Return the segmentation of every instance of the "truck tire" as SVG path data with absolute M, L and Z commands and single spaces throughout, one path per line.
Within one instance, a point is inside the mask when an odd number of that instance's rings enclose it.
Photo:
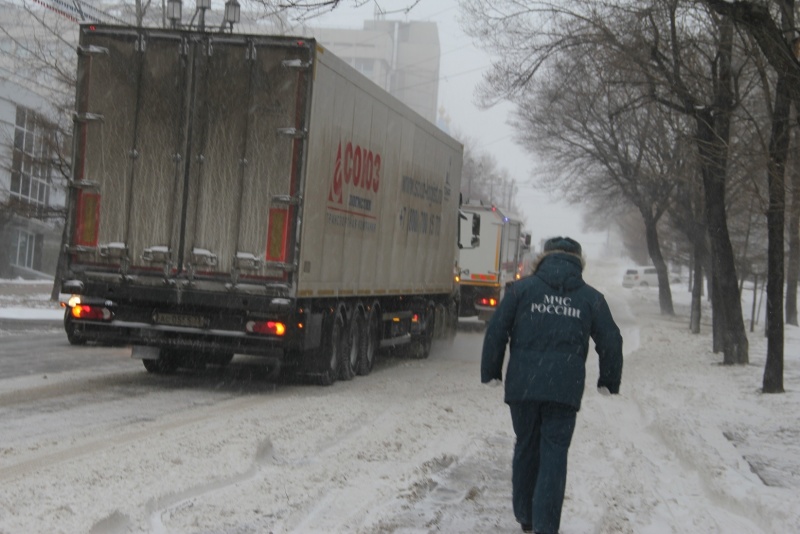
M 440 303 L 435 305 L 435 312 L 434 329 L 433 338 L 437 340 L 446 338 L 447 319 L 447 313 L 443 304 Z
M 364 350 L 362 351 L 358 366 L 358 374 L 362 376 L 369 375 L 373 368 L 379 345 L 379 321 L 377 309 L 374 305 L 365 324 L 364 335 Z
M 159 357 L 156 359 L 143 359 L 142 362 L 147 372 L 157 374 L 172 374 L 177 370 L 178 364 L 178 360 L 174 354 L 163 349 L 161 349 Z
M 411 358 L 416 359 L 426 359 L 429 357 L 432 345 L 435 322 L 435 311 L 433 306 L 429 306 L 424 313 L 422 325 L 422 329 L 419 334 L 416 341 L 412 342 L 410 349 L 408 353 Z
M 317 382 L 321 385 L 328 386 L 336 382 L 340 372 L 341 362 L 343 355 L 342 346 L 346 344 L 345 323 L 343 314 L 340 309 L 332 318 L 328 327 L 323 330 L 323 336 L 322 343 L 315 355 L 314 361 L 314 365 L 318 366 Z
M 446 321 L 446 337 L 447 343 L 451 346 L 453 345 L 458 330 L 459 316 L 459 305 L 458 300 L 454 299 L 447 308 Z
M 72 345 L 84 345 L 87 343 L 87 339 L 77 332 L 77 328 L 74 322 L 71 317 L 70 310 L 71 309 L 67 308 L 64 319 L 64 326 L 68 341 Z
M 346 345 L 342 354 L 341 370 L 339 378 L 343 380 L 351 380 L 357 375 L 359 363 L 362 359 L 362 354 L 364 350 L 365 335 L 364 320 L 363 315 L 358 309 L 354 311 L 347 329 Z

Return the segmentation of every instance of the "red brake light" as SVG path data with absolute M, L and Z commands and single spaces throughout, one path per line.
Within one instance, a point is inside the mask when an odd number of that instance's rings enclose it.
M 76 319 L 97 320 L 110 320 L 112 317 L 112 313 L 108 308 L 79 304 L 72 307 L 70 311 L 71 315 Z
M 250 333 L 266 335 L 270 335 L 283 336 L 286 331 L 286 326 L 282 323 L 274 321 L 249 321 L 246 325 L 246 331 Z

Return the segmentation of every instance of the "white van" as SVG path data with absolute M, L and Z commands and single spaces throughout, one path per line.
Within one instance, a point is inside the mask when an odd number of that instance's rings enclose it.
M 622 285 L 626 288 L 639 287 L 658 287 L 658 279 L 657 272 L 655 267 L 636 267 L 627 269 L 623 277 Z

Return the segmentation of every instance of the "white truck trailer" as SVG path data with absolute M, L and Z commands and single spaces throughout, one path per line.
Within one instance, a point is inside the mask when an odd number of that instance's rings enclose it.
M 522 269 L 524 255 L 530 250 L 530 236 L 522 232 L 523 223 L 520 218 L 506 213 L 496 206 L 468 202 L 461 206 L 461 234 L 465 236 L 475 234 L 479 238 L 469 246 L 465 245 L 460 249 L 460 299 L 459 316 L 464 317 L 476 317 L 483 321 L 488 321 L 502 298 L 506 286 L 523 276 Z
M 428 357 L 432 339 L 455 335 L 459 289 L 454 276 L 458 257 L 458 210 L 463 146 L 387 93 L 312 39 L 94 25 L 81 26 L 77 78 L 72 188 L 59 277 L 62 292 L 71 295 L 64 322 L 71 343 L 96 341 L 131 345 L 149 372 L 170 372 L 183 365 L 225 364 L 237 353 L 263 356 L 278 365 L 317 377 L 324 384 L 370 372 L 379 347 L 403 346 L 411 356 Z

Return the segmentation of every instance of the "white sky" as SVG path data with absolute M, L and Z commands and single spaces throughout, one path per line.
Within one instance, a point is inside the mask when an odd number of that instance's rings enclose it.
M 535 156 L 527 155 L 514 141 L 515 134 L 506 123 L 513 108 L 510 104 L 502 104 L 488 110 L 481 110 L 474 104 L 474 91 L 491 62 L 490 57 L 473 43 L 472 39 L 463 32 L 458 21 L 460 14 L 457 0 L 423 0 L 405 16 L 401 14 L 388 15 L 386 20 L 431 21 L 438 23 L 441 55 L 440 66 L 439 105 L 444 107 L 451 120 L 451 128 L 478 141 L 479 148 L 494 155 L 500 167 L 507 169 L 519 188 L 517 203 L 523 211 L 536 246 L 541 239 L 558 235 L 569 235 L 581 241 L 588 254 L 605 242 L 606 234 L 584 233 L 579 209 L 551 199 L 545 194 L 530 186 L 530 171 L 535 162 Z M 370 1 L 355 9 L 351 0 L 343 0 L 336 9 L 311 20 L 307 24 L 317 26 L 356 29 L 363 27 L 363 21 L 373 19 L 374 3 Z M 411 4 L 411 0 L 382 0 L 378 2 L 386 11 Z

